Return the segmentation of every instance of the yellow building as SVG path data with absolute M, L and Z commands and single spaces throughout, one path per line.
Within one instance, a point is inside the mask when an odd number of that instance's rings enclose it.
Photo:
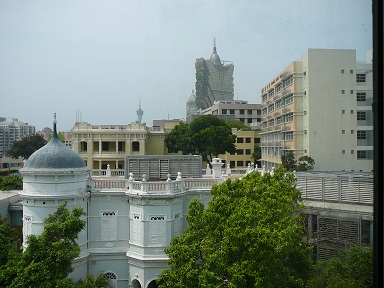
M 125 155 L 158 155 L 179 154 L 177 153 L 169 153 L 164 141 L 165 135 L 171 131 L 176 125 L 180 123 L 180 120 L 153 120 L 153 127 L 148 127 L 144 124 L 136 122 L 126 125 L 93 125 L 86 122 L 77 122 L 71 131 L 72 135 L 72 149 L 80 155 L 90 169 L 97 170 L 106 170 L 108 164 L 110 169 L 119 170 L 124 170 Z M 260 143 L 259 133 L 255 131 L 241 131 L 236 129 L 232 129 L 233 133 L 237 136 L 237 153 L 233 154 L 226 153 L 218 156 L 226 163 L 230 164 L 231 168 L 243 168 L 248 166 L 248 164 L 253 162 L 252 155 L 254 151 L 255 144 Z
M 256 145 L 260 145 L 260 139 L 259 132 L 254 130 L 248 131 L 243 131 L 233 128 L 231 132 L 237 136 L 236 140 L 236 144 L 237 152 L 233 154 L 227 153 L 218 155 L 220 156 L 217 157 L 221 158 L 225 165 L 229 164 L 231 168 L 245 168 L 250 164 L 254 162 L 254 160 L 252 156 Z
M 166 155 L 168 152 L 164 140 L 165 135 L 172 125 L 174 126 L 180 122 L 174 120 L 166 123 L 165 128 L 158 126 L 152 127 L 148 127 L 144 124 L 136 122 L 126 125 L 93 125 L 86 122 L 76 122 L 72 130 L 72 149 L 78 153 L 86 163 L 89 168 L 94 169 L 106 169 L 109 163 L 110 169 L 123 169 L 124 165 L 124 159 L 125 155 Z

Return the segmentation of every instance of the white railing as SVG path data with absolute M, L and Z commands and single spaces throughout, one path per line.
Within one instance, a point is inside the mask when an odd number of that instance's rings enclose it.
M 107 170 L 105 169 L 92 169 L 91 174 L 91 176 L 106 176 Z M 111 169 L 110 172 L 111 172 L 111 176 L 124 176 L 124 169 Z

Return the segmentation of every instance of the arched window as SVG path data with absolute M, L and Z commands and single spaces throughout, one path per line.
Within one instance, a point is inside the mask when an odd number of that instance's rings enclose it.
M 140 282 L 136 279 L 135 278 L 132 282 L 132 285 L 130 285 L 134 288 L 141 288 L 141 286 Z
M 110 285 L 109 287 L 112 288 L 117 287 L 117 277 L 115 273 L 109 271 L 104 273 L 105 277 L 109 279 Z
M 157 288 L 158 287 L 156 281 L 157 280 L 153 280 L 148 284 L 147 288 Z

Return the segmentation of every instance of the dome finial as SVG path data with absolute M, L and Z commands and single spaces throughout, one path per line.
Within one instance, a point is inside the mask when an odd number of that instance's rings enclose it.
M 52 138 L 58 138 L 56 125 L 57 123 L 56 117 L 56 113 L 54 113 L 53 129 L 53 134 Z
M 213 43 L 213 53 L 217 53 L 216 50 L 216 39 L 214 36 Z

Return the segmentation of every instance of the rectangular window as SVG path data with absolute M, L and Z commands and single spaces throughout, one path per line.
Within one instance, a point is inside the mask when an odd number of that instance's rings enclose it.
M 343 70 L 342 68 L 341 73 L 344 74 L 344 69 Z
M 244 154 L 244 150 L 242 149 L 237 149 L 237 154 L 239 155 L 243 155 Z
M 345 150 L 342 150 L 342 154 L 345 154 Z
M 117 211 L 106 211 L 102 210 L 100 211 L 101 219 L 101 240 L 106 241 L 112 241 L 117 240 Z
M 273 104 L 268 107 L 268 112 L 273 112 L 274 110 L 274 105 Z
M 342 130 L 342 134 L 345 134 L 345 130 Z
M 279 93 L 282 89 L 282 84 L 281 83 L 277 85 L 275 89 L 276 89 L 276 93 Z
M 132 141 L 132 151 L 136 152 L 140 151 L 140 143 L 138 141 L 134 141 L 133 143 Z
M 366 112 L 364 111 L 357 111 L 357 120 L 366 120 Z
M 354 130 L 351 130 L 351 134 L 354 134 Z
M 83 141 L 81 142 L 80 143 L 80 152 L 87 152 L 87 142 Z
M 237 143 L 244 143 L 244 138 L 240 137 L 237 137 Z
M 247 123 L 252 123 L 252 118 L 248 118 L 247 121 Z
M 367 151 L 363 150 L 357 150 L 357 159 L 366 159 L 367 157 Z
M 162 215 L 158 216 L 150 216 L 149 227 L 149 243 L 150 245 L 161 246 L 165 246 L 166 242 L 166 226 L 165 215 Z
M 357 92 L 357 101 L 366 101 L 366 93 L 364 92 Z
M 342 94 L 345 94 L 345 90 L 342 90 Z
M 240 109 L 240 114 L 243 115 L 244 113 L 244 109 Z
M 354 114 L 354 110 L 350 110 L 350 113 L 353 114 Z
M 294 121 L 293 120 L 293 113 L 288 113 L 290 114 L 285 115 L 285 121 L 286 123 Z
M 247 112 L 248 115 L 252 115 L 252 109 L 248 109 Z
M 292 103 L 293 101 L 293 96 L 291 95 L 287 97 L 284 99 L 284 105 L 287 105 Z
M 264 108 L 262 111 L 263 115 L 267 115 L 267 108 Z
M 254 142 L 255 144 L 260 143 L 260 138 L 254 138 Z
M 244 154 L 249 155 L 251 154 L 251 149 L 246 149 L 245 153 L 246 151 L 246 153 Z
M 283 103 L 281 99 L 280 101 L 276 102 L 276 109 L 278 109 L 282 107 L 283 105 Z
M 274 90 L 273 89 L 269 91 L 268 94 L 268 98 L 270 98 L 274 96 Z
M 227 109 L 222 109 L 222 114 L 227 114 Z
M 345 110 L 342 110 L 342 114 L 345 114 Z
M 354 154 L 354 150 L 351 150 L 351 154 Z
M 237 167 L 243 167 L 244 165 L 244 161 L 237 161 Z
M 246 143 L 251 143 L 251 138 L 249 137 L 244 138 L 246 139 Z
M 109 142 L 104 142 L 103 140 L 102 145 L 102 151 L 109 151 Z
M 293 140 L 293 132 L 291 131 L 289 132 L 287 132 L 283 134 L 284 138 L 284 140 Z
M 267 94 L 264 94 L 262 97 L 262 102 L 268 101 L 267 100 Z
M 350 74 L 353 74 L 353 70 L 350 70 Z
M 366 74 L 356 74 L 356 82 L 366 82 Z
M 362 130 L 358 130 L 357 133 L 357 139 L 367 139 L 367 132 Z
M 118 144 L 118 151 L 120 152 L 124 151 L 124 142 L 119 141 Z
M 350 94 L 353 94 L 353 91 L 355 90 L 350 90 Z
M 235 168 L 235 161 L 230 161 L 230 168 Z
M 285 81 L 284 82 L 284 87 L 286 87 L 290 86 L 293 82 L 293 76 L 291 76 Z
M 277 118 L 277 123 L 278 125 L 283 123 L 284 121 L 284 116 L 281 116 Z

